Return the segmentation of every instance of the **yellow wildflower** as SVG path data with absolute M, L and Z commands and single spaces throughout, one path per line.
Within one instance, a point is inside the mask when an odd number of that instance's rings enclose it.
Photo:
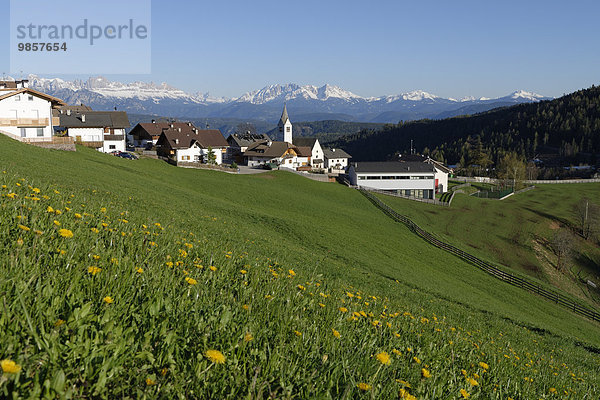
M 478 382 L 475 379 L 468 377 L 466 379 L 468 383 L 472 386 L 478 386 Z
M 218 270 L 217 269 L 215 266 L 210 266 L 209 269 L 214 272 Z
M 239 272 L 244 275 L 245 274 L 247 274 L 247 271 L 243 269 Z
M 333 335 L 337 338 L 340 338 L 341 336 L 340 332 L 334 329 L 332 329 L 332 331 Z
M 389 354 L 386 352 L 384 351 L 377 354 L 376 357 L 378 361 L 385 365 L 389 365 L 391 364 L 391 360 Z
M 403 387 L 399 392 L 399 398 L 402 399 L 412 400 L 416 400 L 416 397 L 412 395 L 406 390 Z
M 91 266 L 89 267 L 88 268 L 88 273 L 95 275 L 101 271 L 102 269 L 95 266 Z
M 113 298 L 109 296 L 107 296 L 103 298 L 103 301 L 108 304 L 110 304 L 114 302 Z
M 4 373 L 11 373 L 15 374 L 21 371 L 21 366 L 17 364 L 13 361 L 11 360 L 5 359 L 0 361 L 0 365 Z
M 489 365 L 483 362 L 479 362 L 479 366 L 483 368 L 485 370 L 489 369 Z
M 302 285 L 297 285 L 297 288 L 300 290 L 305 290 L 305 287 Z
M 249 306 L 248 304 L 244 304 L 243 306 L 242 304 L 242 308 L 245 310 L 249 310 Z
M 296 274 L 291 268 L 288 272 L 290 276 L 295 276 Z
M 348 312 L 348 309 L 345 307 L 339 307 L 339 312 L 340 310 L 343 314 L 344 313 Z
M 58 319 L 54 324 L 55 327 L 58 327 L 64 324 L 65 322 L 64 320 L 60 319 Z
M 30 231 L 30 228 L 26 226 L 19 224 L 18 227 L 22 230 L 28 232 L 26 231 Z
M 59 226 L 62 224 L 58 221 L 56 220 L 53 221 L 54 225 Z
M 82 217 L 82 215 L 78 213 L 75 213 L 74 215 L 76 219 L 81 219 Z
M 367 391 L 371 389 L 371 385 L 370 385 L 366 383 L 362 383 L 362 382 L 357 384 L 358 389 L 362 390 L 363 391 Z
M 294 330 L 294 332 L 296 335 L 297 336 L 302 336 L 302 333 L 296 330 Z
M 148 386 L 154 385 L 157 383 L 154 380 L 148 377 L 145 381 Z
M 462 389 L 461 388 L 460 393 L 464 399 L 465 399 L 469 397 L 470 397 L 470 395 L 466 390 Z
M 430 378 L 431 376 L 430 372 L 426 369 L 424 367 L 421 371 L 423 378 Z
M 71 230 L 65 229 L 60 229 L 58 232 L 61 237 L 67 238 L 71 238 L 73 237 L 73 233 Z
M 210 349 L 205 352 L 205 356 L 212 362 L 217 364 L 221 364 L 225 363 L 226 359 L 226 357 L 218 350 Z
M 250 332 L 246 332 L 244 336 L 244 340 L 245 342 L 249 342 L 253 340 L 253 336 Z
M 141 274 L 145 271 L 140 267 L 138 268 L 137 268 L 136 272 L 140 274 Z
M 197 281 L 195 279 L 188 277 L 186 277 L 185 280 L 188 284 L 193 285 L 197 284 Z

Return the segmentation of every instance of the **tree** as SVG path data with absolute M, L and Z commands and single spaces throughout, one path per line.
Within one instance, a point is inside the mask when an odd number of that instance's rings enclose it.
M 574 207 L 575 214 L 577 218 L 578 226 L 581 235 L 584 239 L 588 240 L 597 228 L 599 217 L 600 211 L 598 206 L 590 202 L 589 198 L 582 198 Z
M 512 183 L 514 190 L 517 190 L 517 186 L 521 184 L 525 176 L 526 167 L 524 162 L 518 157 L 516 153 L 511 152 L 505 155 L 500 162 L 498 166 L 498 177 L 506 181 Z
M 566 265 L 572 251 L 573 245 L 573 238 L 570 232 L 566 229 L 559 229 L 553 237 L 551 242 L 552 248 L 557 257 L 557 264 L 556 268 L 560 271 L 566 271 Z
M 209 146 L 208 149 L 207 159 L 209 164 L 216 164 L 216 156 L 212 148 L 212 147 Z

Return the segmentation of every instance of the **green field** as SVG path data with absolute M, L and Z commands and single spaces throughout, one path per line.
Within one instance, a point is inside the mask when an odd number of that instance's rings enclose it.
M 584 197 L 596 202 L 600 197 L 600 183 L 584 184 L 555 184 L 537 185 L 536 189 L 512 196 L 502 201 L 476 198 L 462 194 L 455 195 L 451 208 L 442 208 L 420 203 L 411 202 L 389 196 L 378 196 L 398 212 L 408 216 L 426 229 L 436 234 L 439 238 L 479 257 L 533 277 L 567 292 L 574 297 L 597 307 L 600 303 L 600 293 L 584 283 L 589 279 L 600 283 L 600 242 L 596 236 L 584 241 L 577 233 L 577 220 L 574 208 L 578 201 Z M 567 264 L 568 274 L 559 273 L 556 269 L 557 260 L 551 244 L 553 237 L 560 228 L 572 232 L 573 252 Z
M 600 380 L 597 374 L 600 327 L 544 300 L 500 282 L 456 258 L 434 248 L 385 216 L 358 192 L 339 185 L 315 182 L 281 171 L 249 176 L 176 168 L 155 160 L 128 161 L 81 148 L 75 153 L 51 151 L 28 146 L 0 137 L 0 308 L 0 359 L 13 361 L 21 367 L 19 373 L 4 372 L 0 378 L 0 394 L 9 397 L 57 397 L 328 398 L 390 398 L 410 394 L 420 398 L 551 398 L 558 394 L 574 398 L 597 397 Z M 60 229 L 68 229 L 74 237 L 62 237 Z

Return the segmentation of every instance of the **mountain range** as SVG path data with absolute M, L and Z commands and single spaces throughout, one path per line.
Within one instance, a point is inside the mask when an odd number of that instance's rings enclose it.
M 167 116 L 179 118 L 232 118 L 246 120 L 257 120 L 275 123 L 280 117 L 283 104 L 287 104 L 292 121 L 338 120 L 345 121 L 389 123 L 427 118 L 438 119 L 481 112 L 495 108 L 550 99 L 538 94 L 520 90 L 500 98 L 466 98 L 460 99 L 444 98 L 419 90 L 401 94 L 376 97 L 362 97 L 342 88 L 326 84 L 321 86 L 290 84 L 275 84 L 242 95 L 236 98 L 215 98 L 206 93 L 189 93 L 164 83 L 159 84 L 142 82 L 124 83 L 109 80 L 103 77 L 91 77 L 87 80 L 68 81 L 57 78 L 48 79 L 29 75 L 30 87 L 60 98 L 71 104 L 86 104 L 97 110 L 109 110 L 116 109 L 138 114 Z

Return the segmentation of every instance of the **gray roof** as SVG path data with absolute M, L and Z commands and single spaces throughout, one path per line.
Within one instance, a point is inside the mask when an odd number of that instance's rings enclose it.
M 287 109 L 286 104 L 284 104 L 284 108 L 282 114 L 282 115 L 279 122 L 280 125 L 284 125 L 289 119 Z
M 126 112 L 120 111 L 88 111 L 82 112 L 74 111 L 67 115 L 67 113 L 58 113 L 59 121 L 59 126 L 65 128 L 128 128 L 130 125 Z M 85 122 L 83 122 L 83 117 L 85 114 Z
M 297 138 L 293 138 L 293 144 L 297 146 L 309 147 L 312 149 L 317 141 L 318 140 L 317 138 L 303 137 L 295 137 Z
M 339 149 L 331 149 L 325 148 L 327 149 L 323 149 L 324 157 L 324 158 L 328 159 L 339 158 L 352 158 L 352 156 L 351 156 L 343 150 L 338 148 Z
M 227 142 L 231 145 L 235 145 L 239 147 L 247 147 L 257 142 L 266 141 L 270 140 L 269 136 L 265 134 L 251 134 L 246 133 L 242 134 L 236 134 L 238 133 L 230 135 L 227 139 Z
M 255 143 L 248 147 L 247 151 L 244 152 L 244 156 L 267 157 L 273 158 L 282 157 L 289 149 L 293 149 L 297 154 L 301 151 L 295 146 L 286 142 L 280 141 L 273 141 L 271 142 L 259 142 Z
M 435 169 L 433 165 L 421 162 L 408 162 L 391 161 L 387 162 L 360 162 L 352 164 L 356 172 L 369 173 L 409 173 L 407 172 L 425 173 L 430 172 L 435 174 Z

